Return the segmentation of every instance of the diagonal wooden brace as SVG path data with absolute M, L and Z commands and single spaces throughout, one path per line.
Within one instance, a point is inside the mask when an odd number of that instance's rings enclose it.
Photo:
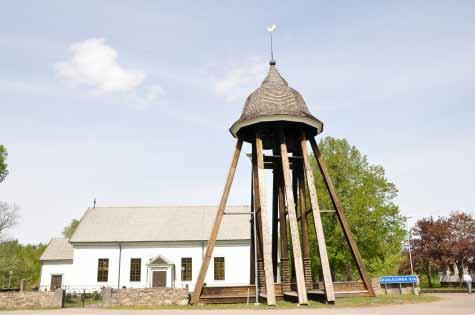
M 294 262 L 297 284 L 297 291 L 299 304 L 308 304 L 307 291 L 305 285 L 304 271 L 298 226 L 295 207 L 289 163 L 287 146 L 283 128 L 279 130 L 280 145 L 282 164 L 283 175 L 288 211 L 288 216 L 290 228 Z
M 304 161 L 304 166 L 308 188 L 312 211 L 314 220 L 314 224 L 318 246 L 318 249 L 321 262 L 325 292 L 327 302 L 332 303 L 335 301 L 335 296 L 328 257 L 323 228 L 318 201 L 317 190 L 316 192 L 315 182 L 309 156 L 305 132 L 303 130 L 301 140 L 301 148 Z
M 201 293 L 203 288 L 204 282 L 209 265 L 213 252 L 214 248 L 216 244 L 217 237 L 224 213 L 230 191 L 236 170 L 240 154 L 242 147 L 243 139 L 238 139 L 234 153 L 229 171 L 227 177 L 225 186 L 218 209 L 213 227 L 211 233 L 210 239 L 208 243 L 206 251 L 204 260 L 201 266 L 199 275 L 196 283 L 192 300 L 192 304 L 196 304 L 199 303 Z
M 259 187 L 260 213 L 260 217 L 262 232 L 262 248 L 264 264 L 265 281 L 267 305 L 275 305 L 276 303 L 274 280 L 272 258 L 272 241 L 270 236 L 269 221 L 267 217 L 268 215 L 268 206 L 265 185 L 265 173 L 263 155 L 263 147 L 262 140 L 258 134 L 256 140 L 257 168 L 257 183 Z
M 310 142 L 318 165 L 331 198 L 333 204 L 336 210 L 337 215 L 344 234 L 350 247 L 351 253 L 357 265 L 358 271 L 370 296 L 375 296 L 375 293 L 363 262 L 358 248 L 353 238 L 350 226 L 348 225 L 344 211 L 340 203 L 335 189 L 327 168 L 326 163 L 322 155 L 314 138 L 310 137 Z

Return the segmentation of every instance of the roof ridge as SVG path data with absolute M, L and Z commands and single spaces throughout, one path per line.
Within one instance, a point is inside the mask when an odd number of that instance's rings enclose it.
M 220 206 L 216 205 L 155 205 L 145 206 L 127 205 L 122 205 L 120 206 L 97 206 L 94 208 L 88 208 L 92 210 L 100 208 L 166 208 L 170 207 L 179 208 L 217 208 Z M 249 207 L 249 205 L 229 205 L 225 207 L 227 208 L 232 207 Z

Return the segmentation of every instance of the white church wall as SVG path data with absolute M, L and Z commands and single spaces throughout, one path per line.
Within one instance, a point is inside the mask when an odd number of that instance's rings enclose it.
M 50 289 L 51 279 L 51 275 L 62 275 L 62 286 L 67 285 L 71 281 L 70 276 L 71 278 L 71 270 L 73 262 L 71 261 L 43 261 L 42 264 L 40 283 L 40 287 L 39 288 L 41 291 Z
M 72 291 L 81 290 L 91 291 L 98 290 L 103 287 L 117 287 L 118 279 L 118 268 L 119 254 L 118 245 L 73 245 L 74 249 L 74 256 L 73 265 L 71 269 L 71 281 L 67 289 Z M 97 282 L 98 260 L 101 258 L 105 258 L 109 259 L 109 263 L 108 282 Z
M 122 256 L 121 277 L 120 286 L 133 287 L 137 288 L 142 287 L 151 287 L 152 276 L 148 264 L 159 255 L 170 261 L 176 267 L 172 268 L 167 268 L 167 286 L 184 287 L 188 284 L 190 286 L 192 282 L 181 282 L 181 258 L 188 257 L 192 258 L 192 271 L 194 279 L 195 264 L 201 263 L 202 247 L 200 243 L 183 243 L 179 244 L 161 243 L 143 243 L 141 244 L 127 244 L 122 246 Z M 141 258 L 141 282 L 130 282 L 130 260 L 133 258 Z M 173 275 L 175 272 L 175 278 Z
M 150 261 L 160 255 L 171 262 L 175 266 L 167 268 L 167 287 L 174 286 L 180 288 L 188 287 L 190 291 L 194 291 L 194 285 L 198 276 L 206 249 L 207 242 L 149 242 L 145 243 L 126 243 L 121 245 L 121 250 L 118 244 L 105 245 L 101 244 L 74 244 L 74 261 L 65 272 L 63 284 L 70 291 L 94 291 L 109 286 L 114 288 L 123 287 L 143 288 L 151 286 L 151 271 L 148 265 Z M 205 281 L 209 286 L 220 285 L 236 285 L 249 284 L 250 252 L 250 241 L 222 241 L 217 243 L 208 271 Z M 225 281 L 214 281 L 214 257 L 225 257 Z M 98 258 L 109 258 L 108 282 L 97 282 Z M 192 281 L 181 281 L 181 258 L 192 257 Z M 131 258 L 141 258 L 141 279 L 137 282 L 130 281 L 130 264 Z M 50 267 L 44 264 L 43 269 L 48 273 L 60 271 L 61 267 Z M 119 255 L 120 257 L 120 283 L 119 280 Z
M 194 243 L 158 243 L 126 244 L 122 245 L 120 287 L 150 287 L 152 276 L 147 265 L 153 259 L 160 255 L 171 262 L 174 266 L 167 275 L 167 286 L 172 286 L 180 288 L 188 287 L 190 291 L 194 291 L 194 284 L 198 276 L 206 249 L 206 242 L 196 242 Z M 209 268 L 205 282 L 209 285 L 249 284 L 249 275 L 250 247 L 249 242 L 240 243 L 232 242 L 225 243 L 219 242 L 215 249 L 213 257 L 225 257 L 225 281 L 214 281 L 214 259 L 212 259 Z M 130 262 L 132 258 L 141 258 L 141 282 L 130 282 Z M 192 257 L 192 281 L 181 281 L 181 258 Z
M 214 251 L 205 281 L 209 286 L 226 285 L 233 285 L 250 284 L 250 245 L 244 246 L 229 245 L 225 246 L 219 246 L 218 244 Z M 225 281 L 214 280 L 214 257 L 225 257 Z M 201 266 L 201 262 L 197 268 L 197 272 L 193 275 L 194 281 L 198 277 L 199 269 Z

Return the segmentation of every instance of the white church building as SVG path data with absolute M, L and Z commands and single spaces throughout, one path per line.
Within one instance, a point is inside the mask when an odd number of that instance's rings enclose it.
M 85 213 L 71 239 L 52 239 L 41 258 L 42 265 L 40 290 L 52 290 L 61 287 L 69 291 L 98 291 L 103 287 L 121 288 L 168 287 L 187 287 L 192 292 L 201 266 L 216 213 L 218 207 L 202 206 L 162 206 L 158 207 L 99 207 L 89 208 Z M 217 243 L 205 281 L 208 286 L 231 285 L 244 285 L 250 283 L 250 223 L 249 208 L 245 206 L 228 206 L 226 212 L 236 214 L 224 216 Z

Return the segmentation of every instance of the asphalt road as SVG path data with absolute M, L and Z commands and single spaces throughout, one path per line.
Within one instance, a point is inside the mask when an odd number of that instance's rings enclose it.
M 176 315 L 213 315 L 224 314 L 235 315 L 239 314 L 266 315 L 302 314 L 329 315 L 424 315 L 475 315 L 475 294 L 470 295 L 457 293 L 459 294 L 441 294 L 442 301 L 427 303 L 413 304 L 395 305 L 371 307 L 320 309 L 311 309 L 299 308 L 295 309 L 257 310 L 155 310 L 125 310 L 93 309 L 91 308 L 79 309 L 35 310 L 29 311 L 0 311 L 0 315 L 31 315 L 35 314 L 42 315 L 47 314 L 60 315 L 96 315 L 108 314 L 117 315 L 133 315 L 137 314 L 148 315 L 163 315 L 167 314 Z

